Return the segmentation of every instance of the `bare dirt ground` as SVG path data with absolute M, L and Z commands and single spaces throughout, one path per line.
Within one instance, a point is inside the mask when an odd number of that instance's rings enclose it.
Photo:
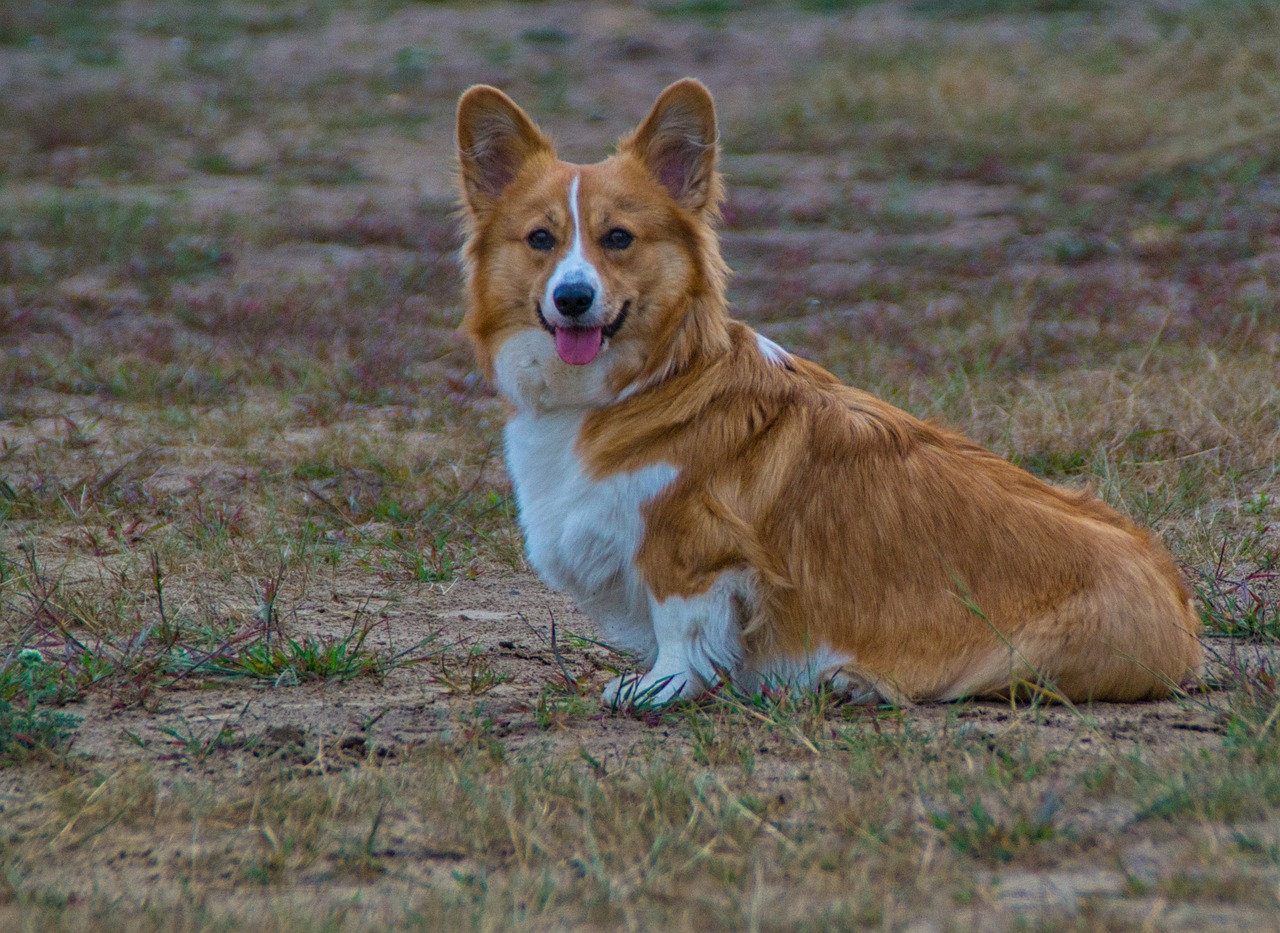
M 601 707 L 549 730 L 534 714 L 543 687 L 568 675 L 591 700 L 627 659 L 573 637 L 575 632 L 592 635 L 591 623 L 566 598 L 527 573 L 498 573 L 400 594 L 394 603 L 371 599 L 368 595 L 337 592 L 331 600 L 394 621 L 376 629 L 365 644 L 372 650 L 415 657 L 463 655 L 452 663 L 405 666 L 380 679 L 253 690 L 207 685 L 165 691 L 150 708 L 122 708 L 109 697 L 91 697 L 65 710 L 84 718 L 76 736 L 75 750 L 98 759 L 167 761 L 181 769 L 192 767 L 186 745 L 165 732 L 183 727 L 210 739 L 227 726 L 243 737 L 306 736 L 306 744 L 318 751 L 357 743 L 361 754 L 393 755 L 402 749 L 449 738 L 478 706 L 451 680 L 468 680 L 467 651 L 484 655 L 495 682 L 479 708 L 508 747 L 517 748 L 532 739 L 583 748 L 595 757 L 626 759 L 627 749 L 667 725 L 661 716 L 620 716 Z M 1110 752 L 1121 754 L 1128 743 L 1161 753 L 1184 748 L 1199 737 L 1223 733 L 1217 710 L 1178 702 L 1136 704 L 1096 704 L 1089 708 L 1086 729 L 1080 716 L 1065 710 L 1046 713 L 1040 729 L 1050 747 L 1090 743 L 1089 730 L 1115 742 Z M 958 715 L 974 729 L 1011 721 L 1007 702 L 969 704 L 959 713 L 950 704 L 911 708 L 911 720 L 934 729 Z M 336 610 L 305 601 L 288 623 L 289 634 L 346 632 L 351 620 L 329 618 Z M 1211 643 L 1215 669 L 1258 666 L 1270 653 L 1218 638 Z M 551 619 L 555 618 L 558 638 L 552 647 Z M 228 763 L 207 762 L 210 774 Z
M 1280 757 L 1276 749 L 1276 503 L 1280 495 L 1280 172 L 1274 154 L 1280 19 L 1262 9 L 1220 22 L 1194 5 L 862 3 L 383 4 L 96 2 L 73 14 L 40 4 L 1 5 L 0 380 L 0 580 L 6 713 L 0 789 L 0 924 L 15 928 L 498 928 L 1271 929 L 1280 903 Z M 1202 600 L 1213 663 L 1205 681 L 1171 702 L 1082 708 L 984 703 L 869 710 L 811 697 L 716 698 L 634 718 L 600 708 L 598 689 L 630 660 L 595 642 L 590 621 L 524 567 L 497 441 L 503 413 L 453 332 L 461 313 L 454 256 L 452 114 L 458 92 L 476 81 L 501 85 L 538 117 L 571 160 L 599 159 L 670 81 L 689 74 L 709 84 L 720 107 L 729 187 L 724 236 L 736 314 L 784 344 L 919 415 L 942 418 L 1053 482 L 1085 483 L 1165 537 Z

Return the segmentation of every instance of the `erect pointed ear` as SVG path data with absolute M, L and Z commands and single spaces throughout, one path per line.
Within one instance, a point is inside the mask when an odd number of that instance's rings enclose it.
M 475 214 L 485 211 L 516 176 L 529 158 L 537 153 L 554 154 L 554 149 L 550 141 L 517 104 L 501 91 L 491 86 L 477 85 L 468 89 L 459 100 L 457 115 L 457 138 L 462 194 L 469 209 Z
M 684 79 L 671 85 L 662 92 L 648 116 L 633 133 L 620 142 L 619 151 L 627 151 L 638 157 L 654 176 L 683 207 L 695 211 L 717 206 L 720 195 L 719 180 L 715 170 L 718 138 L 713 100 L 706 87 L 695 79 Z

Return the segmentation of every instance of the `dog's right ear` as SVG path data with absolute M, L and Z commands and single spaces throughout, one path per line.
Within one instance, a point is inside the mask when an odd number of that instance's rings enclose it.
M 459 100 L 457 115 L 457 139 L 462 193 L 467 206 L 474 213 L 484 213 L 517 175 L 530 157 L 539 154 L 555 155 L 550 141 L 517 104 L 501 91 L 491 86 L 477 85 L 468 89 Z

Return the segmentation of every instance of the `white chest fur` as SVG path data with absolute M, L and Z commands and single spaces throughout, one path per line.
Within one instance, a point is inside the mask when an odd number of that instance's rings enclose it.
M 586 477 L 575 446 L 584 416 L 580 410 L 536 415 L 525 410 L 512 419 L 506 427 L 506 460 L 514 483 L 529 561 L 550 585 L 568 591 L 613 643 L 652 659 L 656 652 L 648 591 L 635 568 L 634 560 L 645 530 L 641 508 L 673 480 L 678 471 L 665 463 L 596 481 Z

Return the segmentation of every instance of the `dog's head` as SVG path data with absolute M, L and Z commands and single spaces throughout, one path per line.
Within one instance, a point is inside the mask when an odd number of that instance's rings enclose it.
M 687 79 L 667 87 L 638 128 L 619 142 L 615 155 L 591 166 L 560 162 L 552 144 L 518 105 L 496 88 L 476 85 L 459 99 L 457 135 L 466 240 L 463 253 L 470 300 L 463 327 L 486 374 L 509 400 L 522 408 L 595 407 L 679 368 L 694 354 L 724 340 L 724 269 L 714 231 L 722 189 L 716 169 L 717 135 L 713 101 L 704 85 Z

